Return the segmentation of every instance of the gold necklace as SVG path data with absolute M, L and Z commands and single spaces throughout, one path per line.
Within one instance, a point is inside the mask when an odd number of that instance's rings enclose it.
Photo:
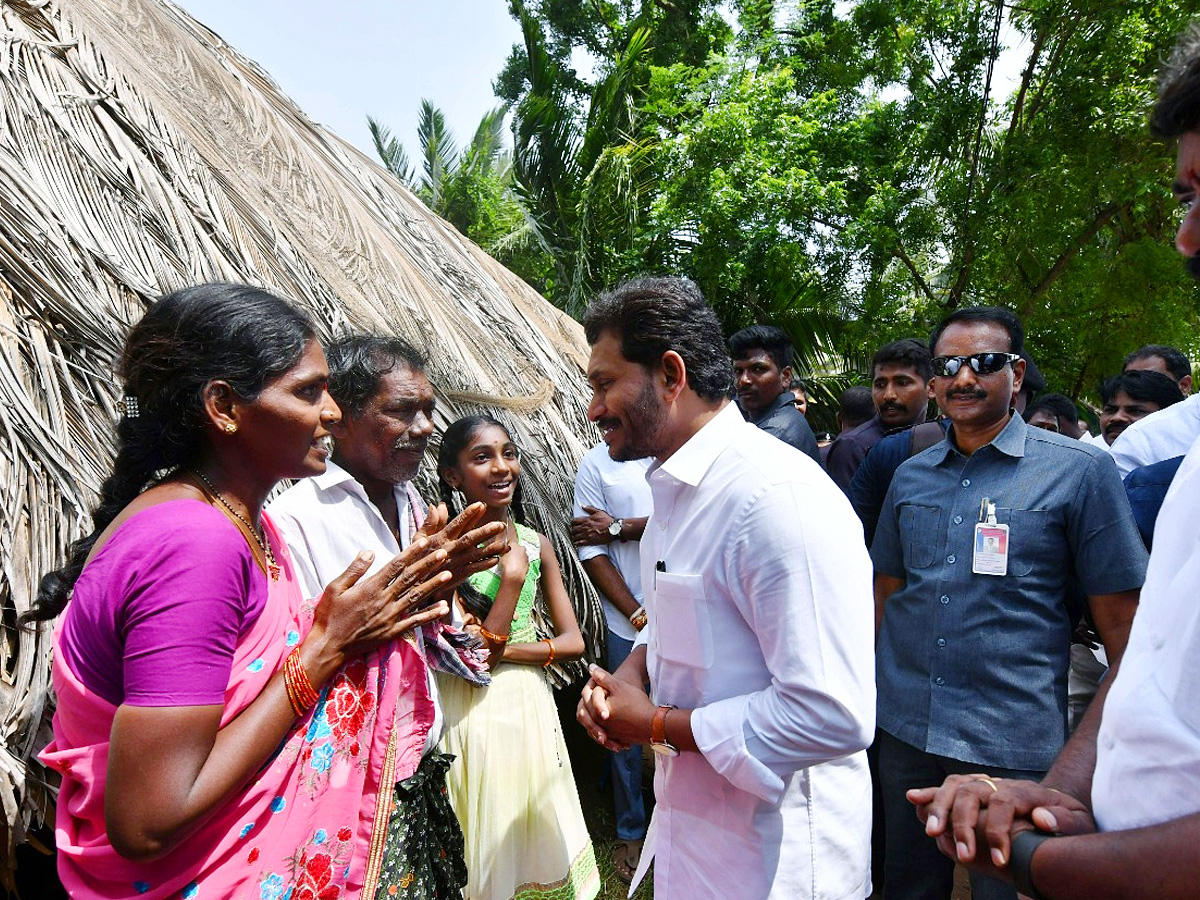
M 193 469 L 192 473 L 201 481 L 206 493 L 215 500 L 244 527 L 244 531 L 252 537 L 262 552 L 266 571 L 272 581 L 279 581 L 281 569 L 276 560 L 269 543 L 259 531 L 225 499 L 208 478 L 198 469 Z

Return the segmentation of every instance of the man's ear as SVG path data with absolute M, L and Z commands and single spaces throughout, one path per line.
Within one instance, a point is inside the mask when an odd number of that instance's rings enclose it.
M 1186 395 L 1190 394 L 1190 392 L 1193 382 L 1192 375 L 1189 374 L 1184 376 L 1183 378 L 1179 380 L 1179 385 L 1182 392 Z
M 202 390 L 202 399 L 205 416 L 211 425 L 221 433 L 231 434 L 237 432 L 239 409 L 236 393 L 225 380 L 213 380 L 206 383 Z
M 660 363 L 662 372 L 664 391 L 664 399 L 669 402 L 676 400 L 686 386 L 686 365 L 679 354 L 672 350 L 668 350 L 663 355 Z
M 793 378 L 793 367 L 789 365 L 782 368 L 780 372 L 781 381 L 783 385 L 783 388 L 786 392 L 791 390 L 790 386 Z
M 1012 399 L 1015 399 L 1020 392 L 1023 382 L 1026 370 L 1026 361 L 1023 359 L 1019 359 L 1011 363 L 1014 375 L 1013 384 Z

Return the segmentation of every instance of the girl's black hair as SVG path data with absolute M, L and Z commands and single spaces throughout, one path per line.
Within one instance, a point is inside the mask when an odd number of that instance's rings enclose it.
M 242 400 L 253 401 L 267 384 L 293 367 L 316 334 L 309 315 L 264 290 L 239 284 L 211 283 L 173 292 L 156 301 L 129 333 L 117 371 L 124 384 L 128 412 L 117 424 L 118 449 L 111 471 L 102 486 L 99 504 L 92 512 L 93 531 L 71 544 L 66 565 L 42 577 L 34 606 L 20 618 L 21 625 L 53 619 L 64 609 L 85 562 L 97 539 L 123 509 L 153 481 L 174 470 L 195 465 L 208 445 L 203 398 L 204 387 L 213 380 L 225 380 Z
M 511 430 L 505 425 L 488 414 L 475 414 L 458 419 L 449 426 L 443 434 L 438 453 L 438 480 L 440 497 L 452 515 L 462 510 L 454 499 L 454 490 L 446 481 L 442 473 L 444 469 L 458 466 L 459 456 L 478 432 L 484 427 L 493 426 L 499 427 L 511 438 Z M 516 522 L 524 519 L 521 483 L 518 479 L 511 508 L 512 516 Z

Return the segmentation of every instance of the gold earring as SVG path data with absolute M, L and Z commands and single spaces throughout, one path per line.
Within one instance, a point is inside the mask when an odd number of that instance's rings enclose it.
M 237 432 L 237 426 L 234 422 L 229 422 L 225 424 L 224 429 L 225 433 L 231 435 Z

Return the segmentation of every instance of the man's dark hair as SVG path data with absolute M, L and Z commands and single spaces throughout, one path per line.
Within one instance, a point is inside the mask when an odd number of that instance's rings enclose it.
M 1151 344 L 1142 347 L 1132 352 L 1125 357 L 1123 363 L 1123 369 L 1128 367 L 1131 362 L 1142 359 L 1157 358 L 1162 359 L 1171 375 L 1178 381 L 1192 374 L 1191 364 L 1187 356 L 1177 348 L 1166 345 Z
M 993 306 L 965 307 L 954 311 L 941 320 L 934 330 L 929 342 L 929 351 L 931 356 L 936 356 L 936 345 L 943 332 L 952 324 L 969 323 L 992 323 L 1000 325 L 1008 332 L 1010 339 L 1009 352 L 1021 354 L 1024 346 L 1024 330 L 1019 318 L 1009 310 Z M 992 348 L 997 351 L 1004 348 Z
M 876 412 L 872 395 L 871 388 L 864 386 L 853 386 L 844 391 L 840 399 L 839 414 L 843 427 L 856 427 L 872 419 Z
M 674 350 L 684 361 L 688 386 L 706 401 L 714 402 L 729 398 L 733 391 L 732 370 L 719 321 L 695 283 L 687 279 L 672 277 L 644 277 L 627 282 L 595 299 L 584 312 L 583 323 L 587 340 L 592 346 L 608 331 L 620 340 L 622 357 L 649 370 L 658 366 L 665 352 Z
M 769 356 L 780 370 L 793 365 L 793 345 L 785 332 L 776 326 L 764 325 L 753 325 L 738 331 L 730 337 L 728 345 L 731 358 L 735 360 L 744 359 L 750 355 L 752 351 L 761 349 Z
M 1164 138 L 1175 138 L 1200 127 L 1200 23 L 1192 25 L 1179 39 L 1160 79 L 1159 95 L 1150 117 L 1150 129 L 1158 136 Z
M 1068 397 L 1060 393 L 1050 393 L 1039 397 L 1027 407 L 1024 416 L 1026 423 L 1038 410 L 1045 410 L 1060 420 L 1069 422 L 1074 425 L 1078 424 L 1079 419 L 1078 410 L 1074 402 Z
M 1135 370 L 1122 373 L 1104 380 L 1099 389 L 1102 403 L 1108 404 L 1118 391 L 1124 391 L 1131 399 L 1154 403 L 1161 409 L 1185 399 L 1178 384 L 1169 377 L 1156 371 Z
M 345 415 L 352 417 L 361 414 L 367 403 L 378 390 L 382 378 L 399 366 L 414 372 L 423 373 L 426 363 L 424 357 L 403 339 L 391 335 L 369 334 L 355 334 L 334 340 L 325 350 L 330 371 L 329 392 Z
M 875 367 L 891 363 L 912 368 L 922 381 L 928 382 L 932 376 L 930 351 L 923 342 L 910 338 L 899 340 L 886 344 L 877 350 L 872 359 L 871 369 L 873 378 Z

